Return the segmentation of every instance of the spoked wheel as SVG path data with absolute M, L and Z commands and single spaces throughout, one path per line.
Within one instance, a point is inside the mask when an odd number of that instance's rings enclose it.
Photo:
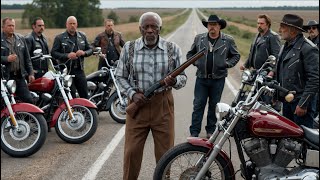
M 126 95 L 122 94 L 121 93 L 124 104 L 121 104 L 120 101 L 119 97 L 117 95 L 115 96 L 110 96 L 115 98 L 111 99 L 111 106 L 109 111 L 110 115 L 113 119 L 114 120 L 119 123 L 124 124 L 125 124 L 126 120 L 126 108 L 128 104 L 128 99 Z
M 15 115 L 18 124 L 18 128 L 13 128 L 10 123 L 10 117 L 6 117 L 1 120 L 1 149 L 6 153 L 11 156 L 16 157 L 26 157 L 31 155 L 37 152 L 41 148 L 44 143 L 46 139 L 48 129 L 47 128 L 47 123 L 42 114 L 34 114 L 27 112 L 16 112 Z
M 156 180 L 194 180 L 206 160 L 206 155 L 210 149 L 204 147 L 194 146 L 188 143 L 183 143 L 172 148 L 164 154 L 160 160 L 157 164 L 154 174 L 153 179 Z M 224 180 L 232 180 L 233 170 L 225 159 L 219 154 L 215 160 L 211 165 L 204 177 L 201 178 L 201 180 L 209 180 L 213 179 Z
M 96 131 L 97 127 L 97 121 L 98 117 L 96 109 L 90 108 L 88 108 L 84 106 L 79 105 L 75 105 L 71 108 L 73 109 L 73 114 L 75 118 L 74 120 L 71 120 L 66 110 L 62 111 L 55 126 L 55 129 L 59 137 L 63 140 L 69 143 L 78 144 L 82 143 L 88 140 L 93 136 Z

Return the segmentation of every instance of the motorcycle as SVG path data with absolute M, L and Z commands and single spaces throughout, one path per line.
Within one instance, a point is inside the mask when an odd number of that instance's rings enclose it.
M 235 180 L 235 173 L 231 159 L 231 149 L 229 157 L 222 148 L 229 138 L 233 136 L 236 145 L 241 165 L 240 170 L 241 174 L 244 179 L 260 180 L 303 180 L 310 179 L 314 180 L 319 179 L 319 130 L 308 128 L 304 126 L 299 126 L 290 120 L 282 116 L 269 105 L 257 100 L 264 93 L 274 93 L 276 89 L 286 94 L 286 100 L 290 102 L 293 98 L 294 93 L 280 86 L 275 80 L 267 81 L 266 72 L 260 69 L 255 80 L 250 92 L 244 101 L 239 101 L 235 107 L 231 107 L 227 104 L 223 103 L 217 103 L 216 110 L 217 122 L 215 131 L 209 139 L 194 137 L 187 138 L 187 142 L 175 146 L 165 153 L 158 162 L 153 176 L 154 180 L 173 179 L 188 179 L 193 180 L 216 179 Z
M 90 74 L 86 77 L 87 79 L 88 90 L 89 96 L 89 100 L 96 104 L 99 113 L 103 111 L 108 111 L 113 120 L 119 123 L 125 124 L 126 118 L 126 112 L 125 110 L 127 106 L 128 102 L 127 96 L 125 94 L 121 93 L 115 75 L 115 69 L 117 64 L 116 62 L 112 65 L 109 64 L 107 58 L 103 57 L 108 67 L 103 67 L 99 70 Z M 101 56 L 102 52 L 101 51 L 101 47 L 96 47 L 94 54 Z
M 67 66 L 64 64 L 60 64 L 56 66 L 53 65 L 50 55 L 43 55 L 40 48 L 34 52 L 35 56 L 31 58 L 36 58 L 40 60 L 48 60 L 53 70 L 50 70 L 43 75 L 43 77 L 39 78 L 28 84 L 30 91 L 36 92 L 39 96 L 39 98 L 35 98 L 36 105 L 42 109 L 45 113 L 49 129 L 54 127 L 59 137 L 66 142 L 76 144 L 82 143 L 90 139 L 95 134 L 97 127 L 98 116 L 95 104 L 88 100 L 83 98 L 73 98 L 71 94 L 70 87 L 72 83 L 72 76 L 68 74 Z
M 233 101 L 231 105 L 231 107 L 235 107 L 236 104 L 240 101 L 244 101 L 249 93 L 251 89 L 258 74 L 258 71 L 255 69 L 245 69 L 242 74 L 241 77 L 241 82 L 239 90 Z M 274 64 L 270 63 L 267 63 L 264 68 L 265 68 L 266 71 L 265 72 L 271 71 L 275 65 L 275 63 Z M 271 62 L 275 62 L 276 58 L 272 55 L 271 55 L 267 58 L 272 60 L 271 61 Z M 264 76 L 270 80 L 273 78 L 269 76 L 268 76 Z
M 44 112 L 38 107 L 28 103 L 16 103 L 14 96 L 16 89 L 16 84 L 14 80 L 5 80 L 1 77 L 1 144 L 1 149 L 7 154 L 13 157 L 27 157 L 35 153 L 42 147 L 45 142 L 47 135 L 47 126 L 46 121 L 43 116 Z

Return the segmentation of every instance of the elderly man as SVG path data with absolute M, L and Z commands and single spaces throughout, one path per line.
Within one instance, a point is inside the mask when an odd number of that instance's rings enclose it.
M 302 32 L 304 31 L 303 26 L 303 20 L 300 16 L 293 14 L 285 14 L 280 23 L 279 33 L 282 40 L 286 41 L 280 52 L 277 67 L 277 81 L 285 88 L 292 91 L 296 91 L 295 99 L 291 102 L 287 102 L 283 100 L 284 94 L 279 92 L 279 99 L 283 102 L 283 115 L 298 124 L 311 128 L 313 127 L 313 119 L 315 114 L 316 102 L 315 96 L 319 89 L 319 51 L 315 44 L 303 36 Z
M 175 78 L 166 75 L 171 71 L 178 67 L 182 58 L 182 53 L 180 47 L 174 43 L 167 41 L 160 36 L 160 32 L 162 27 L 162 21 L 159 15 L 153 12 L 146 12 L 140 18 L 139 23 L 139 27 L 142 37 L 133 41 L 126 43 L 121 53 L 116 73 L 119 78 L 119 84 L 124 92 L 129 98 L 129 105 L 133 102 L 137 104 L 143 104 L 135 117 L 130 117 L 127 113 L 125 136 L 124 161 L 124 171 L 123 180 L 137 180 L 140 172 L 144 144 L 151 129 L 154 140 L 156 161 L 158 162 L 161 157 L 168 149 L 174 145 L 174 100 L 171 88 L 179 89 L 185 86 L 187 77 L 183 72 Z M 166 86 L 161 88 L 156 91 L 154 96 L 147 100 L 143 93 L 151 86 L 157 82 L 164 77 Z
M 81 98 L 88 98 L 88 93 L 86 77 L 84 71 L 84 57 L 88 57 L 93 53 L 92 49 L 87 40 L 86 36 L 83 32 L 77 31 L 78 24 L 76 17 L 72 16 L 68 16 L 66 23 L 66 31 L 56 36 L 54 40 L 53 47 L 51 51 L 52 56 L 57 59 L 62 63 L 67 63 L 68 70 L 70 73 L 70 75 L 75 75 L 73 78 L 73 82 L 71 88 L 72 97 L 76 97 L 76 89 Z
M 190 50 L 187 54 L 188 59 L 198 52 L 204 47 L 209 50 L 207 55 L 202 57 L 194 64 L 197 68 L 196 77 L 197 75 L 194 91 L 194 95 L 192 119 L 192 123 L 190 127 L 190 133 L 192 137 L 197 137 L 201 131 L 201 127 L 204 111 L 208 100 L 209 108 L 208 106 L 207 125 L 205 128 L 207 133 L 207 138 L 209 138 L 215 129 L 216 120 L 215 109 L 216 104 L 220 101 L 227 74 L 227 69 L 235 66 L 240 59 L 240 55 L 237 49 L 237 47 L 232 36 L 231 36 L 220 31 L 225 28 L 227 24 L 225 20 L 215 15 L 211 15 L 208 19 L 208 21 L 202 19 L 202 23 L 207 29 L 207 33 L 198 34 L 195 38 Z

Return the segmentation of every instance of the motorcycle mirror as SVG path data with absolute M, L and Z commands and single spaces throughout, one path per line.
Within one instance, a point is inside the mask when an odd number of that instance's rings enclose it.
M 290 93 L 285 96 L 285 100 L 288 102 L 290 102 L 294 99 L 294 95 L 291 93 Z
M 272 63 L 275 63 L 276 61 L 276 57 L 272 55 L 268 56 L 267 62 L 268 61 Z
M 101 47 L 96 47 L 94 50 L 94 51 L 99 53 L 100 51 L 101 53 Z

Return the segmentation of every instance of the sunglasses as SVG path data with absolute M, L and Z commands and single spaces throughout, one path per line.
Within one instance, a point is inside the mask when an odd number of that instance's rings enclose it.
M 307 30 L 313 29 L 311 30 L 314 30 L 318 28 L 315 26 L 311 26 L 313 27 L 308 27 L 308 29 Z

